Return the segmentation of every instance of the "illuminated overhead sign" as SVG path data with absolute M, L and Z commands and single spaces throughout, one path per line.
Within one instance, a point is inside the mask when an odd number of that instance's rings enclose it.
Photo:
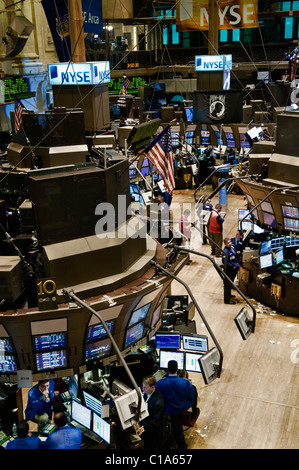
M 100 62 L 71 63 L 48 64 L 49 83 L 52 85 L 96 85 L 110 82 L 110 63 L 107 61 Z
M 213 55 L 195 56 L 195 71 L 215 71 L 232 70 L 232 55 L 228 54 L 229 55 Z

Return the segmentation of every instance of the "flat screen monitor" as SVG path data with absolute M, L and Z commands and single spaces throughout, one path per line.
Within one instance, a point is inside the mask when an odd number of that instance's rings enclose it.
M 159 305 L 156 309 L 153 314 L 151 323 L 151 327 L 154 327 L 156 325 L 160 318 L 162 306 L 162 305 L 163 304 Z
M 0 338 L 0 356 L 6 354 L 6 353 L 11 354 L 9 353 L 14 353 L 14 350 L 11 342 L 10 339 L 6 338 Z
M 35 354 L 36 365 L 37 371 L 47 370 L 52 369 L 58 369 L 67 367 L 67 358 L 66 351 L 64 350 L 57 350 L 53 351 L 49 351 Z
M 148 176 L 150 171 L 149 164 L 149 160 L 146 158 L 144 158 L 141 168 L 140 173 L 141 171 L 141 173 L 144 177 Z
M 251 212 L 247 209 L 239 209 L 238 212 L 238 219 L 240 220 L 244 219 L 245 220 L 250 220 L 251 216 L 250 218 L 249 212 Z
M 93 396 L 84 390 L 83 391 L 83 396 L 85 404 L 85 406 L 99 415 L 101 415 L 102 411 L 102 402 L 98 399 Z
M 238 230 L 247 231 L 249 228 L 251 232 L 252 222 L 246 221 L 245 220 L 241 222 L 239 219 L 238 226 Z
M 92 413 L 90 409 L 84 406 L 77 401 L 76 400 L 72 400 L 71 407 L 71 418 L 72 420 L 88 429 L 91 429 L 91 417 Z
M 240 136 L 240 148 L 250 148 L 250 144 L 245 135 L 241 133 Z
M 68 389 L 70 395 L 73 399 L 78 397 L 78 379 L 72 376 L 69 378 L 69 382 Z
M 110 444 L 111 438 L 111 424 L 106 421 L 99 416 L 94 411 L 93 414 L 93 429 L 92 427 L 93 432 L 97 435 L 103 440 L 109 444 Z
M 189 107 L 185 107 L 187 108 L 183 108 L 185 109 L 186 119 L 187 122 L 193 122 L 193 108 Z
M 200 366 L 205 384 L 208 384 L 215 380 L 215 379 L 219 377 L 219 373 L 220 355 L 217 349 L 214 347 L 206 354 L 201 356 L 199 359 Z
M 15 372 L 18 370 L 16 360 L 14 355 L 9 355 L 1 354 L 0 357 L 0 372 Z
M 284 218 L 284 229 L 286 230 L 295 231 L 299 231 L 299 219 L 296 219 Z
M 278 238 L 273 238 L 271 241 L 271 249 L 282 248 L 284 245 L 285 240 L 284 237 L 276 237 Z
M 177 361 L 179 371 L 184 369 L 184 352 L 182 351 L 174 351 L 164 350 L 160 349 L 159 360 L 159 365 L 161 369 L 167 369 L 169 360 L 173 360 Z
M 185 370 L 189 372 L 196 372 L 201 373 L 201 369 L 200 365 L 199 360 L 203 355 L 204 354 L 186 352 L 185 355 Z
M 252 331 L 252 321 L 248 312 L 246 308 L 244 307 L 243 307 L 234 320 L 241 335 L 244 341 L 248 338 Z
M 129 327 L 140 321 L 145 319 L 149 310 L 151 303 L 149 303 L 133 311 L 132 315 L 129 322 L 128 327 Z
M 272 204 L 266 201 L 265 201 L 261 203 L 261 207 L 263 211 L 271 213 L 273 213 L 273 209 Z
M 139 322 L 141 323 L 138 323 L 127 330 L 125 338 L 125 348 L 135 343 L 141 339 L 142 339 L 143 335 L 144 327 L 144 322 Z
M 283 216 L 286 217 L 295 218 L 299 218 L 299 211 L 297 207 L 286 206 L 282 206 Z
M 180 136 L 179 132 L 172 132 L 171 135 L 171 145 L 174 146 L 179 146 L 179 140 Z
M 105 330 L 103 325 L 101 324 L 97 324 L 88 327 L 87 340 L 87 341 L 91 341 L 97 339 L 103 338 L 103 337 L 107 336 L 106 330 Z M 112 334 L 113 332 L 114 324 L 114 320 L 109 321 L 105 322 L 108 329 Z
M 224 144 L 223 140 L 220 136 L 220 132 L 219 131 L 215 131 L 215 135 L 217 140 L 217 145 L 220 146 L 218 145 L 222 145 Z
M 130 427 L 136 423 L 136 414 L 138 402 L 138 398 L 136 389 L 131 391 L 114 399 L 114 403 L 119 417 L 122 428 L 126 429 Z M 140 414 L 139 419 L 143 419 L 148 416 L 147 405 L 142 397 L 141 403 Z
M 272 246 L 271 248 L 271 240 L 268 240 L 264 242 L 261 245 L 260 251 L 260 255 L 262 255 L 271 250 Z
M 275 264 L 278 265 L 284 261 L 284 251 L 285 250 L 281 249 L 277 251 L 274 256 L 275 256 Z
M 104 339 L 99 340 L 89 343 L 87 343 L 85 347 L 85 361 L 87 362 L 95 360 L 100 359 L 109 355 L 110 354 L 111 346 L 111 341 L 108 337 Z
M 190 145 L 194 144 L 193 143 L 194 135 L 194 131 L 187 131 L 185 135 L 185 142 Z
M 65 331 L 60 333 L 56 333 L 39 335 L 33 337 L 34 341 L 34 347 L 35 351 L 40 351 L 56 349 L 61 349 L 66 348 L 66 335 Z
M 161 349 L 179 349 L 181 346 L 181 337 L 180 333 L 156 333 L 156 338 L 155 336 L 156 344 L 156 348 Z
M 200 131 L 201 139 L 201 144 L 204 145 L 210 145 L 211 142 L 210 137 L 210 131 L 206 130 L 202 130 Z
M 235 147 L 235 141 L 233 133 L 227 132 L 225 133 L 226 141 L 226 145 L 229 147 Z
M 271 214 L 266 212 L 262 212 L 263 216 L 264 224 L 274 227 L 276 224 L 275 218 L 274 214 Z
M 292 247 L 299 246 L 299 237 L 290 236 L 286 236 L 285 239 L 286 246 L 287 248 Z
M 205 353 L 208 352 L 208 337 L 203 335 L 183 335 L 183 349 L 185 350 L 201 352 Z
M 264 255 L 260 256 L 259 261 L 260 261 L 260 265 L 261 269 L 266 269 L 264 268 L 272 267 L 273 265 L 273 258 L 272 253 L 271 253 Z
M 136 168 L 134 164 L 131 164 L 129 167 L 129 176 L 130 178 L 134 178 L 137 177 L 137 172 Z

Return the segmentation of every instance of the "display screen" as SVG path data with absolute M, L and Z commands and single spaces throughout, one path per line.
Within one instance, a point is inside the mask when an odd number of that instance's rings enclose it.
M 90 341 L 95 339 L 99 339 L 104 337 L 108 335 L 107 334 L 102 324 L 99 324 L 91 326 L 88 328 L 87 341 Z M 107 327 L 111 333 L 113 332 L 114 324 L 114 320 L 110 321 L 105 322 Z
M 72 398 L 77 398 L 78 396 L 78 382 L 74 377 L 70 377 L 69 382 L 69 386 L 68 391 Z
M 138 323 L 127 330 L 125 341 L 125 348 L 138 341 L 143 337 L 144 323 L 145 322 L 141 322 L 139 323 Z
M 142 165 L 141 170 L 140 170 L 142 175 L 144 176 L 148 176 L 149 174 L 149 160 L 146 158 L 144 158 Z
M 183 370 L 184 368 L 184 352 L 178 351 L 169 351 L 160 349 L 159 361 L 159 365 L 161 369 L 167 369 L 169 360 L 173 360 L 177 361 L 179 370 Z
M 208 352 L 208 338 L 205 336 L 193 336 L 183 335 L 183 349 L 188 350 L 202 352 Z
M 299 212 L 297 207 L 283 206 L 282 207 L 283 214 L 285 217 L 298 218 L 299 218 Z
M 171 133 L 171 145 L 174 146 L 179 146 L 179 139 L 180 135 L 179 132 Z
M 67 367 L 67 362 L 66 351 L 64 350 L 58 350 L 56 351 L 52 351 L 40 353 L 37 353 L 35 356 L 36 362 L 36 366 L 38 371 L 51 369 L 56 369 L 60 368 Z
M 260 266 L 262 269 L 270 267 L 274 266 L 273 265 L 273 258 L 272 253 L 267 254 L 262 256 L 260 256 Z
M 275 226 L 276 224 L 275 218 L 273 214 L 270 214 L 266 212 L 263 212 L 263 216 L 264 224 L 271 226 Z
M 111 434 L 111 425 L 106 421 L 100 417 L 95 413 L 93 413 L 93 432 L 99 436 L 102 439 L 109 444 L 110 444 Z
M 17 371 L 17 366 L 15 356 L 11 355 L 0 354 L 0 372 L 13 372 Z
M 192 122 L 193 120 L 193 108 L 185 108 L 186 118 L 187 122 Z
M 241 133 L 240 136 L 240 147 L 243 148 L 250 148 L 250 144 L 245 135 L 246 134 Z
M 245 220 L 250 220 L 249 210 L 247 209 L 239 209 L 238 212 L 238 219 L 240 220 L 244 219 Z
M 136 168 L 134 164 L 131 164 L 129 167 L 129 177 L 132 178 L 136 177 L 137 176 L 137 172 Z
M 222 138 L 220 138 L 220 133 L 219 131 L 215 131 L 215 135 L 217 140 L 217 145 L 223 145 L 223 143 L 224 143 Z
M 138 309 L 133 311 L 130 321 L 128 325 L 129 327 L 138 322 L 145 319 L 149 310 L 151 303 L 149 303 L 139 308 Z
M 286 247 L 290 247 L 299 246 L 299 238 L 297 237 L 290 236 L 286 236 L 285 239 Z
M 225 133 L 226 141 L 228 147 L 235 147 L 235 141 L 233 133 Z
M 186 352 L 185 355 L 185 370 L 189 372 L 196 372 L 201 373 L 201 368 L 199 363 L 199 359 L 203 356 L 203 354 L 199 354 Z
M 84 390 L 83 389 L 83 394 L 85 405 L 88 408 L 95 412 L 99 415 L 101 415 L 102 409 L 102 402 L 98 399 L 94 397 Z
M 261 255 L 269 251 L 270 249 L 271 251 L 271 240 L 268 240 L 266 241 L 261 244 L 260 253 Z
M 151 326 L 154 327 L 158 321 L 159 321 L 161 312 L 162 305 L 163 304 L 159 305 L 157 309 L 154 311 L 152 319 Z
M 201 144 L 204 145 L 209 145 L 211 141 L 210 140 L 210 131 L 204 130 L 202 130 L 200 131 L 201 135 Z
M 280 248 L 284 246 L 284 241 L 285 241 L 284 237 L 281 237 L 277 238 L 273 238 L 271 241 L 271 248 L 273 249 Z
M 91 410 L 77 402 L 76 400 L 72 400 L 71 416 L 72 420 L 73 420 L 80 424 L 88 429 L 92 428 L 91 427 Z
M 194 132 L 195 131 L 187 131 L 185 135 L 185 139 L 186 143 L 189 143 L 187 144 L 191 145 L 193 144 Z
M 263 211 L 273 213 L 273 209 L 271 203 L 270 203 L 266 201 L 265 201 L 261 203 L 261 207 Z
M 181 345 L 181 338 L 180 334 L 170 334 L 172 333 L 166 334 L 162 334 L 156 333 L 156 348 L 160 349 L 161 348 L 166 348 L 179 349 Z
M 36 336 L 34 336 L 34 345 L 35 351 L 42 351 L 51 349 L 61 349 L 66 347 L 66 333 L 53 333 L 51 334 L 47 334 Z
M 3 355 L 3 353 L 14 353 L 14 351 L 11 342 L 8 338 L 0 338 L 0 354 Z
M 85 359 L 87 362 L 92 360 L 99 359 L 108 355 L 109 355 L 111 347 L 111 340 L 108 338 L 100 340 L 90 343 L 86 344 L 85 349 Z
M 280 250 L 275 253 L 275 261 L 276 265 L 278 265 L 284 261 L 284 253 L 283 249 Z
M 299 231 L 299 219 L 294 219 L 284 218 L 284 229 L 287 230 Z

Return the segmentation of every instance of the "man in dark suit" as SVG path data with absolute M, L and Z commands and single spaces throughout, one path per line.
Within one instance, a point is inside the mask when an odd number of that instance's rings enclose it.
M 142 389 L 145 395 L 145 399 L 147 404 L 149 416 L 140 421 L 140 426 L 136 433 L 141 436 L 144 441 L 144 449 L 161 449 L 165 448 L 166 434 L 166 420 L 165 403 L 162 395 L 156 388 L 156 378 L 153 376 L 148 376 L 143 379 Z

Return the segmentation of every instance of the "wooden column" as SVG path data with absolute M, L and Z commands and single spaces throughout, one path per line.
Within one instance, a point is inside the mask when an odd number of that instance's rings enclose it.
M 81 0 L 68 0 L 69 21 L 70 33 L 72 62 L 86 62 L 86 55 L 84 38 L 83 23 L 82 8 L 82 4 Z

